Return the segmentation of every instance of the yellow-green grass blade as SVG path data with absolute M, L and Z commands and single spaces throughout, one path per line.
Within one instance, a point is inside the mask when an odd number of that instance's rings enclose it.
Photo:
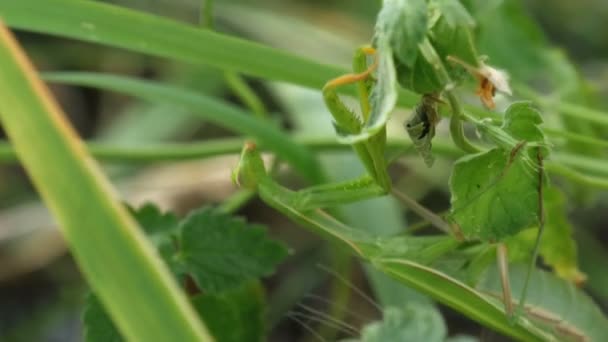
M 208 341 L 212 340 L 170 273 L 144 235 L 122 205 L 114 197 L 113 190 L 91 157 L 40 80 L 24 53 L 4 25 L 0 22 L 0 64 L 2 68 L 0 75 L 0 120 L 20 159 L 38 191 L 60 224 L 64 235 L 83 273 L 108 310 L 124 336 L 130 341 Z

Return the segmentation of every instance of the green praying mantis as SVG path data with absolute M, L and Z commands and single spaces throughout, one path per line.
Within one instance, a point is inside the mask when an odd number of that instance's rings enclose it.
M 298 222 L 320 228 L 321 233 L 327 234 L 351 245 L 356 252 L 357 248 L 351 241 L 363 241 L 360 232 L 341 225 L 338 221 L 323 210 L 328 208 L 392 193 L 443 230 L 448 231 L 460 241 L 479 238 L 479 234 L 462 232 L 457 224 L 449 224 L 416 203 L 403 194 L 393 189 L 387 170 L 387 161 L 385 157 L 386 129 L 382 128 L 379 133 L 356 143 L 351 146 L 365 167 L 366 174 L 357 179 L 336 183 L 313 186 L 295 191 L 286 188 L 277 183 L 266 171 L 262 158 L 254 143 L 248 143 L 244 146 L 239 163 L 233 174 L 236 183 L 247 188 L 256 189 L 263 200 L 271 206 Z M 332 116 L 337 131 L 355 134 L 360 132 L 370 112 L 369 95 L 374 82 L 373 72 L 377 61 L 368 66 L 367 58 L 376 52 L 370 47 L 361 47 L 355 54 L 353 66 L 355 73 L 342 76 L 328 82 L 323 89 L 323 97 Z M 439 100 L 431 96 L 423 96 L 422 102 L 416 109 L 412 119 L 406 125 L 414 141 L 433 135 L 436 121 L 436 104 Z M 503 275 L 504 301 L 506 312 L 511 317 L 515 317 L 508 280 L 506 250 L 504 244 L 497 244 L 498 263 Z M 351 111 L 339 98 L 337 88 L 350 84 L 357 84 L 361 110 L 360 116 Z M 507 154 L 502 170 L 495 178 L 494 183 L 499 182 L 518 158 L 527 159 L 524 155 L 527 142 L 520 142 Z M 542 185 L 542 155 L 538 154 L 539 175 L 538 182 Z M 332 227 L 323 229 L 325 223 Z M 493 183 L 484 187 L 493 187 Z

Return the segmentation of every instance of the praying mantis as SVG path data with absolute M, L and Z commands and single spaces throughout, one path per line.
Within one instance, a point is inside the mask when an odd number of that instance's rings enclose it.
M 352 146 L 365 168 L 366 174 L 356 179 L 336 183 L 313 186 L 295 191 L 286 188 L 276 183 L 267 173 L 259 151 L 253 143 L 247 143 L 243 149 L 239 163 L 233 174 L 235 182 L 239 185 L 257 190 L 261 198 L 271 206 L 295 220 L 306 224 L 315 220 L 330 221 L 334 227 L 337 220 L 322 210 L 352 202 L 386 195 L 392 192 L 402 200 L 405 195 L 392 189 L 391 181 L 387 171 L 387 161 L 385 157 L 386 129 L 382 128 L 379 133 L 361 141 L 355 142 Z M 377 64 L 374 57 L 374 62 L 368 65 L 368 58 L 376 53 L 372 47 L 366 46 L 356 50 L 353 64 L 355 72 L 330 80 L 323 89 L 323 97 L 332 116 L 337 131 L 358 134 L 365 122 L 371 109 L 368 98 L 374 82 L 373 71 Z M 418 131 L 413 138 L 434 133 L 437 100 L 433 97 L 423 96 L 422 102 L 416 109 L 412 120 L 408 121 L 409 126 L 418 125 Z M 418 205 L 415 210 L 431 220 L 438 226 L 451 233 L 459 240 L 480 239 L 478 234 L 461 231 L 458 225 L 445 222 Z M 507 315 L 514 317 L 510 290 L 508 285 L 506 249 L 504 244 L 499 243 L 497 249 L 499 265 L 503 275 L 504 294 L 504 302 Z M 345 106 L 338 96 L 337 88 L 350 84 L 357 84 L 361 111 L 360 117 Z M 494 182 L 499 182 L 517 160 L 528 158 L 523 154 L 528 153 L 526 142 L 521 142 L 508 152 L 502 172 L 496 176 Z M 345 228 L 341 231 L 334 229 L 322 231 L 347 243 L 358 240 L 358 232 Z M 540 166 L 539 184 L 542 184 L 542 157 L 539 153 L 538 162 Z M 415 206 L 415 202 L 410 200 L 409 204 Z M 484 187 L 493 187 L 492 183 Z

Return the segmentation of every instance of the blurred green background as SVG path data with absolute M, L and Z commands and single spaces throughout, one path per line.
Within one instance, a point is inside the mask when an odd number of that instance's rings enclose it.
M 80 314 L 87 287 L 71 258 L 52 219 L 40 203 L 23 170 L 19 166 L 2 164 L 0 170 L 0 341 L 81 341 Z M 353 48 L 370 40 L 379 1 L 361 0 L 270 0 L 244 1 L 216 1 L 216 27 L 218 31 L 256 41 L 325 63 L 349 66 Z M 52 90 L 81 136 L 87 139 L 128 144 L 145 144 L 149 142 L 202 140 L 230 136 L 225 130 L 201 122 L 181 109 L 161 104 L 140 103 L 122 96 L 83 88 L 53 86 Z M 82 70 L 124 74 L 176 84 L 219 97 L 242 106 L 227 86 L 221 71 L 176 63 L 85 43 L 36 34 L 18 33 L 18 37 L 40 70 Z M 274 235 L 287 242 L 296 252 L 276 275 L 266 280 L 272 341 L 308 340 L 311 336 L 302 325 L 283 314 L 298 302 L 324 309 L 331 275 L 314 266 L 329 259 L 319 241 L 255 199 L 238 212 L 249 220 L 267 224 Z M 235 191 L 228 175 L 236 159 L 230 156 L 197 161 L 162 163 L 142 165 L 104 164 L 125 201 L 136 206 L 149 201 L 181 214 L 202 205 L 220 203 Z M 604 0 L 525 0 L 526 15 L 541 26 L 548 40 L 568 56 L 588 83 L 594 107 L 608 109 L 608 3 Z M 608 196 L 601 194 L 573 196 L 570 216 L 575 225 L 582 269 L 590 276 L 586 289 L 604 309 L 608 309 L 608 275 L 604 271 L 608 254 L 608 214 Z M 263 101 L 275 123 L 289 129 L 296 128 L 301 132 L 333 134 L 329 116 L 324 110 L 319 93 L 287 85 L 247 79 Z M 399 174 L 399 186 L 438 213 L 447 208 L 449 201 L 446 184 L 448 164 L 440 164 L 431 171 L 420 172 L 421 163 L 408 159 L 392 171 Z M 377 200 L 345 208 L 347 220 L 377 226 L 378 234 L 398 231 L 410 217 L 390 201 Z M 196 25 L 199 18 L 199 2 L 192 0 L 114 0 L 109 2 Z M 468 333 L 486 340 L 498 340 L 502 338 L 448 309 L 442 308 L 452 334 Z M 345 321 L 357 327 L 379 318 L 380 313 L 360 296 L 354 294 Z M 358 165 L 349 154 L 324 155 L 324 162 L 333 177 L 343 178 L 358 174 Z M 378 301 L 425 300 L 397 288 L 390 298 L 377 298 Z M 370 293 L 370 286 L 363 270 L 357 268 L 352 278 L 354 285 Z M 282 176 L 296 184 L 300 181 L 286 171 Z M 399 112 L 395 115 L 402 118 L 408 114 Z M 393 131 L 399 133 L 400 122 Z M 520 52 L 514 47 L 512 53 L 516 55 Z

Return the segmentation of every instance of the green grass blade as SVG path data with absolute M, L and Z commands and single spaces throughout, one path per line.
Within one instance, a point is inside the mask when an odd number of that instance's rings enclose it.
M 210 158 L 212 157 L 239 153 L 247 139 L 240 137 L 235 138 L 226 138 L 184 143 L 152 143 L 144 145 L 124 143 L 120 144 L 105 142 L 88 142 L 87 146 L 90 153 L 96 158 L 109 162 L 132 163 L 148 163 L 152 162 Z M 350 151 L 350 146 L 337 143 L 334 136 L 323 137 L 306 135 L 294 135 L 293 140 L 297 143 L 319 153 L 325 152 Z M 463 156 L 463 152 L 444 139 L 437 138 L 434 142 L 434 153 L 449 159 L 454 159 Z M 413 154 L 417 153 L 412 147 L 411 139 L 404 137 L 396 137 L 387 141 L 388 149 L 403 150 L 405 154 Z M 5 142 L 0 142 L 0 163 L 17 163 L 17 158 L 14 150 L 10 144 Z M 266 152 L 271 150 L 261 149 Z
M 208 341 L 212 340 L 171 275 L 143 234 L 121 204 L 114 199 L 114 193 L 97 166 L 91 159 L 86 150 L 39 79 L 30 63 L 8 30 L 0 22 L 0 64 L 2 68 L 0 75 L 0 119 L 20 159 L 36 187 L 62 227 L 63 233 L 80 267 L 93 289 L 97 293 L 125 337 L 133 341 Z
M 344 68 L 319 63 L 259 44 L 206 30 L 186 24 L 120 7 L 92 1 L 52 0 L 22 0 L 18 1 L 3 1 L 0 5 L 0 15 L 12 28 L 66 37 L 125 49 L 146 54 L 194 64 L 202 64 L 266 79 L 292 83 L 311 88 L 320 89 L 329 80 L 347 72 Z M 410 92 L 400 91 L 400 104 L 408 107 L 415 106 L 419 97 Z
M 287 161 L 297 169 L 314 181 L 318 181 L 322 179 L 319 166 L 313 154 L 306 148 L 293 142 L 291 138 L 273 125 L 233 106 L 228 105 L 220 101 L 197 93 L 193 91 L 157 83 L 116 76 L 92 73 L 51 73 L 45 79 L 66 84 L 89 86 L 122 93 L 144 100 L 154 102 L 170 103 L 187 109 L 202 118 L 228 129 L 255 138 L 264 147 L 275 152 L 282 159 Z
M 92 1 L 52 0 L 24 0 L 22 1 L 3 1 L 0 7 L 0 14 L 11 27 L 48 34 L 63 36 L 96 43 L 118 47 L 133 51 L 195 64 L 208 64 L 222 69 L 239 71 L 249 75 L 295 83 L 314 88 L 321 88 L 328 79 L 344 73 L 343 69 L 325 65 L 294 56 L 262 45 L 231 37 L 185 24 L 119 7 Z
M 20 0 L 18 1 L 3 1 L 0 5 L 0 16 L 13 28 L 77 39 L 184 62 L 209 65 L 223 69 L 237 71 L 247 75 L 272 80 L 283 81 L 321 90 L 326 81 L 348 71 L 343 68 L 319 63 L 259 44 L 197 28 L 190 25 L 143 13 L 115 6 L 92 1 L 56 0 Z M 604 124 L 608 122 L 605 113 L 560 101 L 559 107 L 566 115 L 593 122 Z M 398 103 L 403 106 L 412 107 L 418 102 L 418 96 L 408 91 L 401 89 Z

